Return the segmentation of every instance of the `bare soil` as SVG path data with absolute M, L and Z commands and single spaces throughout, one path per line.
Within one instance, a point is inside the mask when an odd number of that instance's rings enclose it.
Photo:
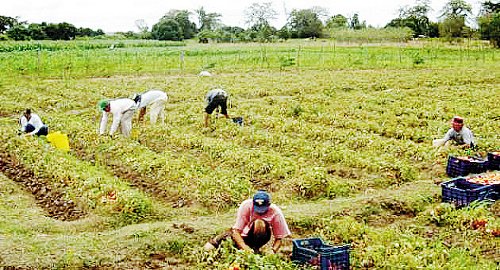
M 51 179 L 41 177 L 36 175 L 22 164 L 14 157 L 4 152 L 0 152 L 0 172 L 7 176 L 10 179 L 23 186 L 25 190 L 29 191 L 34 197 L 38 206 L 45 210 L 48 216 L 57 220 L 70 221 L 79 219 L 85 216 L 87 214 L 81 209 L 80 209 L 74 201 L 66 199 L 62 190 L 57 190 L 50 185 Z

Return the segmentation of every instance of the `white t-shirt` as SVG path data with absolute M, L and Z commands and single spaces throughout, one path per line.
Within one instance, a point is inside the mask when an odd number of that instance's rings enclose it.
M 37 133 L 40 129 L 40 128 L 44 126 L 44 125 L 40 117 L 35 113 L 31 113 L 31 117 L 30 120 L 27 120 L 27 119 L 24 115 L 20 117 L 21 131 L 25 132 L 26 130 L 26 126 L 29 124 L 33 125 L 35 128 L 36 129 L 28 134 L 31 134 L 32 135 Z
M 138 104 L 138 108 L 142 108 L 147 106 L 154 102 L 162 100 L 167 101 L 168 97 L 166 93 L 160 90 L 151 90 L 141 94 L 141 99 L 139 103 Z
M 110 135 L 113 135 L 116 130 L 117 130 L 121 120 L 123 113 L 130 110 L 135 110 L 137 107 L 136 103 L 132 99 L 126 98 L 122 98 L 120 99 L 112 100 L 108 103 L 110 103 L 110 112 L 103 111 L 103 114 L 101 119 L 99 131 L 101 135 L 105 133 L 108 117 L 109 113 L 113 115 L 113 119 L 112 124 L 110 130 Z

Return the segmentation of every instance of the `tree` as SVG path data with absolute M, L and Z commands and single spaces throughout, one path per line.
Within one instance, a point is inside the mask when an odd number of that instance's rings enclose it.
M 196 33 L 196 27 L 195 23 L 194 23 L 189 20 L 190 12 L 186 10 L 174 10 L 176 11 L 171 11 L 171 15 L 170 15 L 174 20 L 178 22 L 180 28 L 182 29 L 183 39 L 190 39 L 194 37 Z
M 14 18 L 6 16 L 0 16 L 0 34 L 2 34 L 7 30 L 12 27 L 20 23 L 18 21 L 16 18 Z
M 500 12 L 500 2 L 498 3 L 494 3 L 491 1 L 484 1 L 486 2 L 482 3 L 482 12 L 481 10 L 482 15 L 485 15 L 492 14 Z
M 350 18 L 349 23 L 349 27 L 352 29 L 357 30 L 361 29 L 366 28 L 366 22 L 364 21 L 361 23 L 359 20 L 359 15 L 356 13 Z
M 450 1 L 446 3 L 441 12 L 442 13 L 440 17 L 450 18 L 451 17 L 461 17 L 465 18 L 471 16 L 472 12 L 472 7 L 470 4 L 463 0 L 450 0 Z
M 11 39 L 16 40 L 29 40 L 30 38 L 29 31 L 27 27 L 25 25 L 21 24 L 17 24 L 11 27 L 6 31 L 6 35 Z
M 178 40 L 189 39 L 195 36 L 196 32 L 196 25 L 192 22 L 189 19 L 190 12 L 186 10 L 170 10 L 167 14 L 162 17 L 158 23 L 153 26 L 152 30 L 152 34 L 153 38 L 161 40 Z
M 427 15 L 430 10 L 431 12 L 430 4 L 429 0 L 417 0 L 415 5 L 411 7 L 404 7 L 400 8 L 399 12 L 399 16 L 397 19 L 393 19 L 386 27 L 406 27 L 410 28 L 413 32 L 415 37 L 422 36 L 430 36 L 431 30 L 430 32 L 431 23 Z
M 33 23 L 28 26 L 28 28 L 29 36 L 34 40 L 43 40 L 48 39 L 47 34 L 46 36 L 45 29 L 46 23 L 39 24 Z
M 199 31 L 206 30 L 210 31 L 215 29 L 218 24 L 219 24 L 220 18 L 222 15 L 218 13 L 207 13 L 202 6 L 194 12 L 197 14 L 199 25 Z
M 271 41 L 272 38 L 275 32 L 276 34 L 276 29 L 270 25 L 270 20 L 275 19 L 277 13 L 272 7 L 272 3 L 270 2 L 260 4 L 258 3 L 254 3 L 249 7 L 245 11 L 246 23 L 251 26 L 250 30 L 256 33 L 252 36 L 262 41 Z
M 64 22 L 56 24 L 52 23 L 46 25 L 45 30 L 44 30 L 48 38 L 52 40 L 68 40 L 76 38 L 77 28 L 71 24 Z
M 135 21 L 135 24 L 138 29 L 140 34 L 140 38 L 145 39 L 147 39 L 151 37 L 149 30 L 149 28 L 147 24 L 144 19 L 139 19 Z
M 292 37 L 304 38 L 315 37 L 322 37 L 323 25 L 317 13 L 315 13 L 312 9 L 294 10 L 290 13 L 290 24 L 292 33 Z
M 490 31 L 490 39 L 492 43 L 496 48 L 500 48 L 500 12 L 497 12 L 492 15 L 491 21 L 489 25 Z
M 443 20 L 439 25 L 439 33 L 441 37 L 444 37 L 448 39 L 455 38 L 463 37 L 463 33 L 465 25 L 465 19 L 462 17 L 448 17 Z
M 479 25 L 479 29 L 482 39 L 490 40 L 490 41 L 494 47 L 500 48 L 500 3 L 496 4 L 489 1 L 487 1 L 482 4 L 482 9 L 480 17 L 478 19 Z
M 472 10 L 472 6 L 463 0 L 451 0 L 446 3 L 442 10 L 442 13 L 440 17 L 445 18 L 442 22 L 439 27 L 439 32 L 440 36 L 449 38 L 453 38 L 462 37 L 464 32 L 468 32 L 465 23 L 467 17 L 471 16 Z
M 270 2 L 260 4 L 258 3 L 254 3 L 249 7 L 245 11 L 246 23 L 252 27 L 259 29 L 270 25 L 270 20 L 275 19 L 277 14 L 277 13 L 272 7 L 272 3 Z
M 278 33 L 276 33 L 279 38 L 282 39 L 286 40 L 292 37 L 292 34 L 290 29 L 287 24 L 281 28 L 281 29 L 276 32 Z
M 161 40 L 181 40 L 183 37 L 182 29 L 177 21 L 169 17 L 163 17 L 158 23 L 153 26 L 152 31 L 152 35 L 154 39 Z
M 326 23 L 326 27 L 331 29 L 340 28 L 346 28 L 349 26 L 348 21 L 348 19 L 344 16 L 340 14 L 338 14 L 329 18 Z

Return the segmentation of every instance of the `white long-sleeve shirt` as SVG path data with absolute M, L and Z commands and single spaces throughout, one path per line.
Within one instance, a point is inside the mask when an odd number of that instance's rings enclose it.
M 33 135 L 37 133 L 40 129 L 44 125 L 40 117 L 35 113 L 31 113 L 31 118 L 28 120 L 24 115 L 20 117 L 21 131 L 25 132 L 26 130 L 26 126 L 29 124 L 33 125 L 35 128 L 35 130 L 29 133 L 29 135 Z
M 101 119 L 99 131 L 101 135 L 105 133 L 108 117 L 109 113 L 113 115 L 113 119 L 109 134 L 112 135 L 116 132 L 120 123 L 123 113 L 130 110 L 135 110 L 137 107 L 136 103 L 132 99 L 126 98 L 122 98 L 120 99 L 112 100 L 108 103 L 110 103 L 110 112 L 103 111 L 103 114 Z
M 142 108 L 147 106 L 156 101 L 161 100 L 167 101 L 168 97 L 166 93 L 160 90 L 149 90 L 149 91 L 142 93 L 140 102 L 138 104 L 138 108 Z

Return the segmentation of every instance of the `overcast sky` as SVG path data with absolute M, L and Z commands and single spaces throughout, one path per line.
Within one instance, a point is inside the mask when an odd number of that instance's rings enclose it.
M 348 17 L 357 12 L 361 21 L 365 20 L 368 25 L 382 27 L 398 15 L 398 9 L 403 6 L 411 6 L 415 4 L 415 0 L 285 0 L 172 0 L 25 0 L 2 0 L 0 11 L 1 16 L 17 17 L 21 20 L 30 23 L 39 23 L 44 22 L 53 23 L 68 22 L 77 27 L 88 27 L 95 30 L 101 29 L 106 32 L 129 31 L 138 31 L 135 22 L 140 19 L 144 20 L 150 29 L 165 14 L 172 9 L 185 9 L 192 11 L 203 6 L 206 12 L 214 12 L 222 14 L 221 20 L 223 24 L 231 26 L 240 26 L 246 28 L 244 12 L 252 3 L 271 2 L 278 15 L 276 19 L 270 23 L 279 29 L 285 24 L 286 18 L 285 12 L 289 12 L 294 9 L 306 9 L 316 6 L 325 8 L 330 15 L 341 14 Z M 435 22 L 439 13 L 444 5 L 449 0 L 431 0 L 432 12 L 429 17 Z M 478 13 L 479 0 L 465 0 L 474 6 L 474 14 Z M 192 16 L 192 21 L 196 22 L 196 17 Z

